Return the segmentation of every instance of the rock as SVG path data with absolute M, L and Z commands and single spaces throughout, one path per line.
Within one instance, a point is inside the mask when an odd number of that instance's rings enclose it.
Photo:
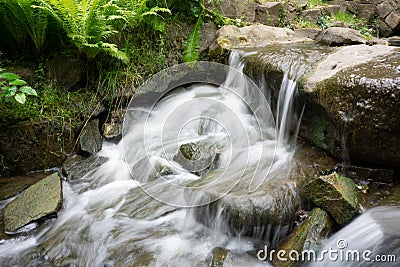
M 300 29 L 296 29 L 295 31 L 298 36 L 301 36 L 305 38 L 315 39 L 316 37 L 321 31 L 319 28 L 304 28 Z
M 304 82 L 304 88 L 301 92 L 303 98 L 308 104 L 304 116 L 300 135 L 310 140 L 314 145 L 327 151 L 338 158 L 348 157 L 354 165 L 358 165 L 392 169 L 398 169 L 400 165 L 400 139 L 398 135 L 400 116 L 400 81 L 399 77 L 400 49 L 394 47 L 379 45 L 369 46 L 363 45 L 344 47 L 331 54 L 314 68 Z
M 279 26 L 281 17 L 282 8 L 282 3 L 280 2 L 267 2 L 258 6 L 256 10 L 255 17 L 256 22 L 258 22 L 262 24 L 273 26 Z
M 334 173 L 326 176 L 321 176 L 307 184 L 304 188 L 307 196 L 315 205 L 329 212 L 338 224 L 342 225 L 347 223 L 360 213 L 360 209 L 358 201 L 358 193 L 356 185 L 352 180 L 346 177 Z
M 87 152 L 91 154 L 94 154 L 101 150 L 102 146 L 102 139 L 101 135 L 99 131 L 99 120 L 95 120 L 89 121 L 84 127 L 81 134 L 79 142 L 80 144 L 81 150 Z
M 391 46 L 400 46 L 400 36 L 393 36 L 389 38 L 388 39 L 388 44 Z
M 32 222 L 54 214 L 59 210 L 62 202 L 62 192 L 61 179 L 58 173 L 54 173 L 28 188 L 20 195 L 15 199 L 9 203 L 7 205 L 4 209 L 4 223 L 6 232 L 14 232 L 20 228 Z
M 335 165 L 335 161 L 325 155 L 307 147 L 301 147 L 296 153 L 290 167 L 285 165 L 277 172 L 269 173 L 268 177 L 256 191 L 250 193 L 248 175 L 253 175 L 252 170 L 241 171 L 227 169 L 223 170 L 219 169 L 212 171 L 190 185 L 190 195 L 195 194 L 195 198 L 210 202 L 209 205 L 197 207 L 194 211 L 195 218 L 200 222 L 212 228 L 216 222 L 226 225 L 227 231 L 233 235 L 249 236 L 257 239 L 264 240 L 273 246 L 287 234 L 293 219 L 302 202 L 302 192 L 300 192 L 301 185 L 311 178 L 317 177 L 321 169 L 327 169 Z M 232 182 L 232 177 L 240 177 L 240 185 L 235 186 Z M 230 178 L 225 180 L 226 176 Z M 226 191 L 230 193 L 225 195 Z
M 396 12 L 392 12 L 391 14 L 386 17 L 385 21 L 388 26 L 392 29 L 395 29 L 399 27 L 400 25 L 400 15 Z
M 372 181 L 386 183 L 393 183 L 394 175 L 394 171 L 389 169 L 378 169 L 362 167 L 354 166 L 345 166 L 341 165 L 336 168 L 337 172 L 344 175 L 349 178 L 355 180 Z
M 16 195 L 26 188 L 28 187 L 28 185 L 24 183 L 1 183 L 0 181 L 0 201 L 7 199 Z
M 75 58 L 63 56 L 61 57 L 57 57 L 46 62 L 45 65 L 47 72 L 47 77 L 51 80 L 55 80 L 59 84 L 69 90 L 75 88 L 86 76 L 86 70 L 84 67 L 84 63 L 80 60 Z
M 302 42 L 311 42 L 312 40 L 296 35 L 294 31 L 286 28 L 280 28 L 263 25 L 258 25 L 248 26 L 240 28 L 232 25 L 227 25 L 218 30 L 216 39 L 209 49 L 209 56 L 212 58 L 217 58 L 227 53 L 227 49 L 243 47 L 255 47 L 266 46 L 272 44 Z
M 64 163 L 62 165 L 62 171 L 65 176 L 70 177 L 73 172 L 77 169 L 77 166 L 81 164 L 85 159 L 86 158 L 82 156 L 77 154 L 73 154 L 69 156 L 68 156 Z
M 243 21 L 251 23 L 254 22 L 255 16 L 255 12 L 257 5 L 256 1 L 248 0 L 239 0 L 221 1 L 205 0 L 204 5 L 208 8 L 212 9 L 216 9 L 221 15 L 225 17 L 234 19 L 238 18 L 239 19 L 243 19 Z
M 120 141 L 122 137 L 122 131 L 124 118 L 126 111 L 127 110 L 113 110 L 109 115 L 107 122 L 103 124 L 102 129 L 103 135 L 108 141 L 112 141 L 116 143 Z
M 332 230 L 332 222 L 328 214 L 323 210 L 319 208 L 314 208 L 308 215 L 308 216 L 302 224 L 292 231 L 290 235 L 286 238 L 277 246 L 276 251 L 283 250 L 287 252 L 287 253 L 283 258 L 287 260 L 282 261 L 277 258 L 274 259 L 273 263 L 275 267 L 292 266 L 297 262 L 290 259 L 288 253 L 292 251 L 297 251 L 298 255 L 301 255 L 303 250 L 315 249 L 323 239 L 326 239 L 330 234 Z
M 200 36 L 200 38 L 199 51 L 202 52 L 207 50 L 209 46 L 213 43 L 216 38 L 217 27 L 214 23 L 210 22 L 205 22 L 207 23 L 204 23 L 201 29 Z
M 224 265 L 224 263 L 228 255 L 229 252 L 230 251 L 220 247 L 213 248 L 211 261 L 210 267 L 223 267 Z
M 292 2 L 297 6 L 301 8 L 306 8 L 308 4 L 308 0 L 292 0 L 289 2 Z
M 321 13 L 326 15 L 330 16 L 334 14 L 339 12 L 340 10 L 340 6 L 338 5 L 328 5 L 320 7 Z
M 72 159 L 68 162 L 66 168 L 62 169 L 66 172 L 67 176 L 67 180 L 69 180 L 69 181 L 81 178 L 87 173 L 92 170 L 100 166 L 105 163 L 108 159 L 109 158 L 93 155 L 79 163 L 80 159 L 78 158 L 77 162 L 76 162 Z
M 218 162 L 220 153 L 218 149 L 215 144 L 207 140 L 194 143 L 190 143 L 184 144 L 179 147 L 179 151 L 174 155 L 173 160 L 178 163 L 184 168 L 189 171 L 199 176 L 201 176 L 216 168 L 218 166 Z
M 313 8 L 315 9 L 311 9 L 305 10 L 301 12 L 299 18 L 305 21 L 307 21 L 316 24 L 317 24 L 319 16 L 320 16 L 320 9 L 318 8 Z
M 66 157 L 66 153 L 71 153 L 74 149 L 75 141 L 74 136 L 75 130 L 66 125 L 63 126 L 58 123 L 44 120 L 40 121 L 29 121 L 21 123 L 8 127 L 0 132 L 0 155 L 3 155 L 3 163 L 7 166 L 9 174 L 15 175 L 22 174 L 32 171 L 47 169 L 54 167 L 60 166 Z
M 319 34 L 317 35 L 316 40 L 316 41 L 333 46 L 338 46 L 356 44 L 365 44 L 366 40 L 364 36 L 356 30 L 348 28 L 335 27 L 331 27 L 323 31 Z
M 390 195 L 378 203 L 379 206 L 400 206 L 400 185 L 397 185 L 390 189 Z

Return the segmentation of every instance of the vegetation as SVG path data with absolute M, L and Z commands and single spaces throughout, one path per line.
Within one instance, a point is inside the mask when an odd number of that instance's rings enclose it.
M 6 72 L 2 72 L 5 70 L 0 67 L 0 98 L 4 98 L 7 102 L 12 96 L 19 104 L 24 104 L 26 101 L 26 96 L 29 95 L 38 96 L 35 90 L 29 86 L 27 84 L 24 80 L 22 80 L 20 76 L 14 73 Z

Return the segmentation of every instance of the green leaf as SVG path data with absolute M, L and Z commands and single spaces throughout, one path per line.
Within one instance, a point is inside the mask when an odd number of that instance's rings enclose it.
M 24 85 L 27 83 L 23 80 L 19 79 L 16 79 L 11 81 L 8 83 L 11 85 L 19 86 Z
M 23 93 L 19 93 L 21 94 L 16 94 L 15 96 L 15 100 L 20 103 L 23 104 L 26 102 L 26 95 Z
M 20 77 L 19 75 L 12 73 L 1 73 L 0 76 L 1 79 L 5 79 L 12 80 L 19 79 Z
M 14 96 L 15 95 L 17 91 L 17 87 L 15 86 L 11 86 L 13 87 L 9 88 L 9 94 L 10 96 Z
M 22 93 L 27 94 L 25 95 L 30 95 L 37 96 L 37 92 L 32 88 L 28 86 L 24 86 L 22 87 L 18 90 Z
M 188 62 L 195 62 L 198 60 L 200 53 L 199 54 L 200 35 L 201 27 L 203 23 L 204 14 L 201 14 L 198 20 L 194 26 L 186 41 L 183 52 L 183 61 L 187 63 Z

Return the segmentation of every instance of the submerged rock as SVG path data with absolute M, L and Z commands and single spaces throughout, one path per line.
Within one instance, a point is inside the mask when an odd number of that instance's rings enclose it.
M 15 199 L 9 203 L 7 205 L 4 209 L 4 223 L 6 232 L 14 232 L 20 228 L 32 222 L 53 214 L 59 210 L 62 202 L 62 192 L 61 179 L 58 173 L 54 173 L 28 188 L 20 195 Z
M 190 143 L 184 144 L 179 147 L 179 151 L 174 155 L 173 159 L 188 171 L 200 176 L 204 174 L 217 167 L 220 153 L 214 143 L 205 140 L 200 142 Z
M 81 160 L 80 156 L 77 156 L 77 160 L 75 163 L 73 158 L 72 158 L 67 162 L 65 162 L 63 166 L 63 170 L 67 177 L 67 180 L 73 180 L 78 179 L 82 177 L 89 172 L 100 166 L 107 161 L 108 161 L 108 158 L 94 155 L 82 161 Z
M 319 33 L 316 37 L 316 41 L 333 46 L 337 46 L 357 44 L 365 44 L 366 40 L 364 36 L 356 30 L 348 28 L 336 27 L 331 27 Z
M 332 228 L 332 222 L 328 214 L 323 210 L 319 208 L 314 208 L 309 214 L 303 223 L 295 229 L 294 229 L 292 233 L 280 243 L 276 249 L 276 251 L 282 250 L 286 251 L 287 254 L 282 257 L 287 260 L 280 260 L 276 258 L 273 263 L 275 267 L 291 266 L 297 263 L 289 258 L 289 252 L 297 251 L 298 255 L 301 255 L 303 250 L 308 250 L 314 248 L 319 245 L 322 240 L 328 237 L 331 232 Z
M 308 198 L 318 207 L 320 207 L 330 213 L 337 223 L 341 225 L 345 224 L 351 220 L 360 213 L 360 209 L 358 199 L 358 190 L 356 184 L 349 178 L 334 173 L 326 176 L 321 176 L 318 178 L 305 185 L 305 192 Z
M 94 154 L 102 149 L 102 137 L 99 131 L 99 120 L 92 120 L 87 123 L 83 128 L 79 142 L 80 144 L 81 150 L 87 152 L 91 154 Z

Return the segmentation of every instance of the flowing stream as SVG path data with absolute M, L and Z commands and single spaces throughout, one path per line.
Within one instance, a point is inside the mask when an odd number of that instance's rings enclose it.
M 0 241 L 0 266 L 208 266 L 213 248 L 222 247 L 231 250 L 224 266 L 270 266 L 267 262 L 259 261 L 254 255 L 260 243 L 270 242 L 274 244 L 289 231 L 287 224 L 265 222 L 257 216 L 257 230 L 247 231 L 245 224 L 232 225 L 232 212 L 237 207 L 245 209 L 251 204 L 251 211 L 267 206 L 272 214 L 295 212 L 300 205 L 295 182 L 283 175 L 289 171 L 294 151 L 290 145 L 294 130 L 292 125 L 298 123 L 299 117 L 294 114 L 293 103 L 297 88 L 293 73 L 304 73 L 306 67 L 292 66 L 285 73 L 277 103 L 277 127 L 270 106 L 271 100 L 267 85 L 261 90 L 243 75 L 244 58 L 253 55 L 233 52 L 230 57 L 230 68 L 225 74 L 223 83 L 218 85 L 201 82 L 182 86 L 156 97 L 157 101 L 146 103 L 147 93 L 133 101 L 126 115 L 123 139 L 117 144 L 105 143 L 102 150 L 91 158 L 97 165 L 79 179 L 69 179 L 63 182 L 64 205 L 57 217 L 34 231 L 13 239 Z M 185 144 L 197 144 L 193 152 L 201 154 L 193 160 L 184 157 L 179 160 L 180 147 Z M 280 194 L 271 191 L 277 184 L 285 189 Z

